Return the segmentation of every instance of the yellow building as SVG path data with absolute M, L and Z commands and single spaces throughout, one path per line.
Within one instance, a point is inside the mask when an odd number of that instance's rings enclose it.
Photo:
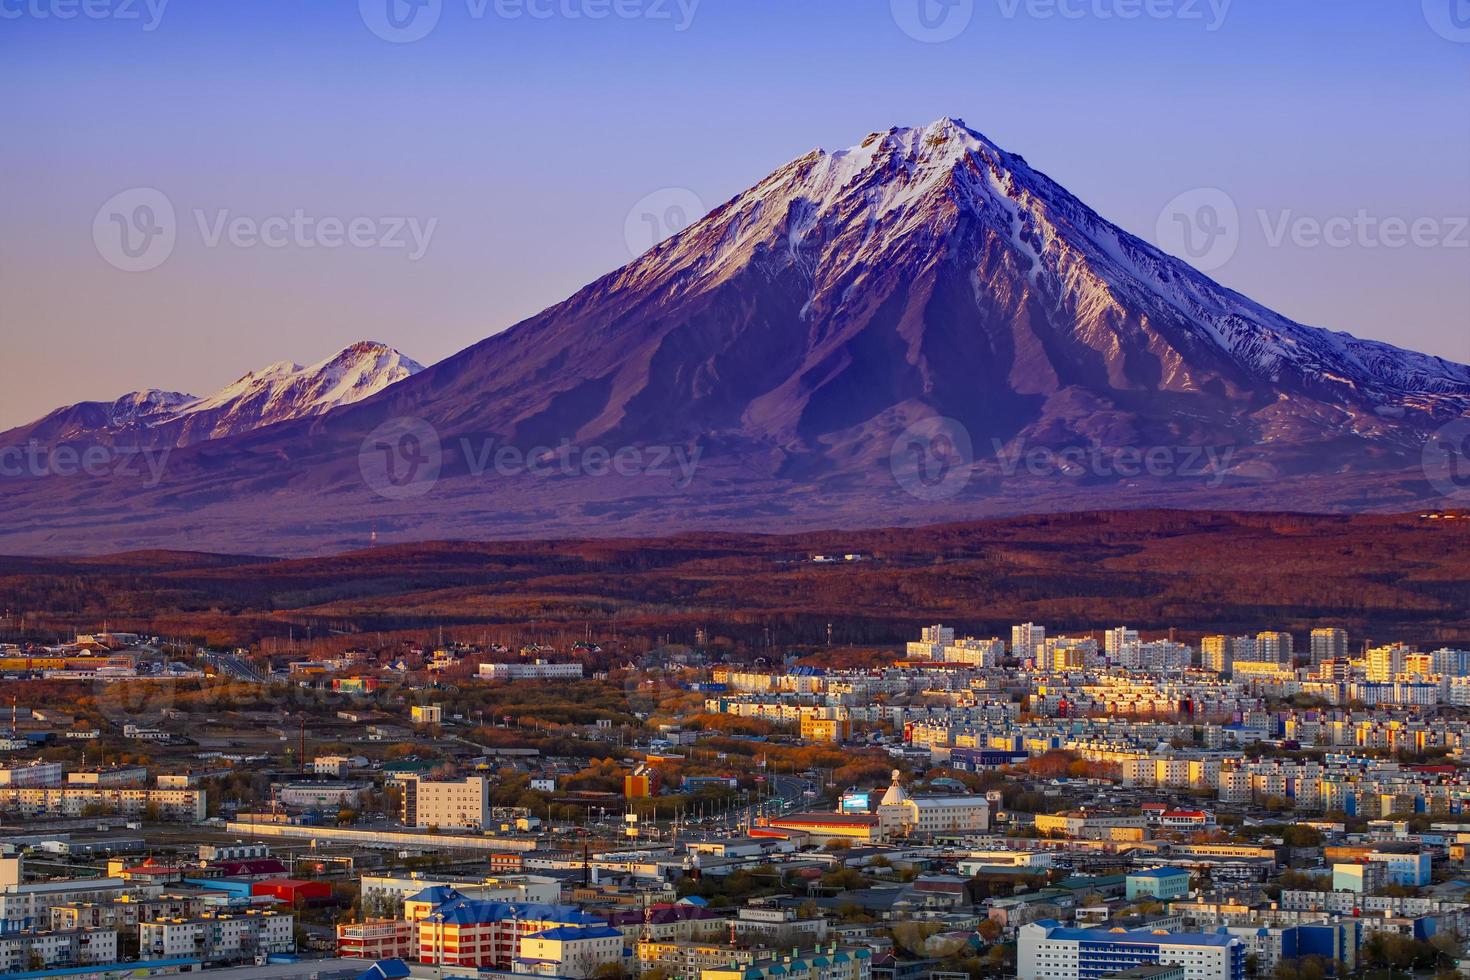
M 836 943 L 807 952 L 800 952 L 793 956 L 774 957 L 745 964 L 733 963 L 725 967 L 704 969 L 699 975 L 700 980 L 868 980 L 871 976 L 871 951 L 865 948 L 839 948 Z
M 820 717 L 813 714 L 803 714 L 800 723 L 800 736 L 805 741 L 841 743 L 851 737 L 851 724 L 848 719 L 835 717 Z

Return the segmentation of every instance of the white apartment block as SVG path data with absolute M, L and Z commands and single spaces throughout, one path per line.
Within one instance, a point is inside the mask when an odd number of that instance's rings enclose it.
M 126 816 L 141 816 L 151 809 L 155 809 L 161 819 L 197 823 L 207 818 L 206 793 L 203 789 L 157 789 L 96 786 L 64 786 L 60 787 L 0 788 L 0 808 L 15 810 L 25 817 L 46 817 L 50 816 L 81 817 L 97 807 L 104 813 Z
M 65 771 L 63 764 L 38 761 L 20 765 L 0 767 L 0 788 L 58 787 L 64 783 Z
M 191 919 L 169 919 L 139 923 L 140 954 L 146 959 L 199 958 L 208 961 L 227 961 L 251 958 L 258 954 L 289 953 L 295 950 L 294 915 L 271 910 L 247 910 L 237 914 L 205 914 Z
M 1023 661 L 1035 659 L 1039 654 L 1039 650 L 1044 647 L 1046 639 L 1046 630 L 1044 626 L 1031 623 L 1012 626 L 1012 636 L 1011 645 L 1012 655 Z
M 0 974 L 7 975 L 31 969 L 33 964 L 39 963 L 42 969 L 116 963 L 118 956 L 117 931 L 105 928 L 90 928 L 60 931 L 31 932 L 0 935 Z

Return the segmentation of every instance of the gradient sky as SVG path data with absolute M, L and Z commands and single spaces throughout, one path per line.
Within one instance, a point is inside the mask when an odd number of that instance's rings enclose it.
M 1470 29 L 1458 30 L 1445 0 L 1234 0 L 1219 21 L 1210 0 L 1060 0 L 1068 17 L 1050 0 L 974 0 L 968 27 L 946 42 L 923 42 L 904 32 L 916 0 L 700 0 L 687 24 L 678 0 L 616 0 L 631 17 L 588 18 L 602 0 L 443 0 L 437 26 L 421 41 L 391 44 L 367 28 L 378 0 L 171 0 L 154 26 L 146 0 L 85 0 L 105 17 L 61 19 L 84 0 L 0 0 L 0 161 L 0 337 L 4 337 L 0 429 L 32 419 L 59 405 L 153 386 L 204 393 L 275 360 L 315 361 L 355 339 L 379 339 L 428 364 L 554 303 L 629 259 L 629 212 L 650 193 L 662 211 L 675 187 L 713 207 L 812 147 L 843 148 L 875 130 L 955 115 L 1046 172 L 1110 219 L 1150 240 L 1169 201 L 1194 188 L 1221 188 L 1240 210 L 1239 249 L 1211 275 L 1291 317 L 1470 362 L 1470 235 L 1454 219 L 1470 215 Z M 298 210 L 313 218 L 404 217 L 438 221 L 422 259 L 391 249 L 210 246 L 194 213 L 261 219 Z M 94 245 L 93 218 L 111 196 L 137 186 L 162 190 L 178 214 L 177 244 L 165 263 L 145 273 L 114 269 Z M 1388 249 L 1373 235 L 1341 247 L 1270 238 L 1283 218 L 1354 218 L 1427 222 L 1424 243 Z M 1105 16 L 1151 5 L 1165 17 Z

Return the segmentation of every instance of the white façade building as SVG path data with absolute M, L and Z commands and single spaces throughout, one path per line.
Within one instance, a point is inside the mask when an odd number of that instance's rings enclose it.
M 1018 980 L 1094 980 L 1140 966 L 1163 964 L 1183 967 L 1185 980 L 1244 980 L 1246 951 L 1241 939 L 1230 935 L 1203 933 L 1172 933 L 1162 930 L 1089 929 L 1065 927 L 1053 920 L 1039 920 L 1018 928 Z

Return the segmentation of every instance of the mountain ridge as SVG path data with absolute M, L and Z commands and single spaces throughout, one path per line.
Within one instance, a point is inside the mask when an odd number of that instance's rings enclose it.
M 950 117 L 925 126 L 876 132 L 846 151 L 814 151 L 787 163 L 654 248 L 543 311 L 363 400 L 327 412 L 181 448 L 141 516 L 106 482 L 86 488 L 87 532 L 76 532 L 57 514 L 55 496 L 21 488 L 14 541 L 58 543 L 114 533 L 126 514 L 128 547 L 209 546 L 237 538 L 243 521 L 283 554 L 328 550 L 369 524 L 416 537 L 646 533 L 650 530 L 923 523 L 1040 510 L 1109 507 L 1408 510 L 1437 498 L 1420 464 L 1428 434 L 1470 411 L 1470 367 L 1287 320 L 1106 221 L 1047 176 Z M 564 444 L 605 453 L 675 447 L 699 449 L 698 476 L 682 483 L 645 468 L 618 474 L 527 466 Z M 1124 471 L 1111 457 L 1160 452 L 1224 460 L 1225 472 Z M 522 455 L 513 472 L 486 464 L 505 448 Z M 1050 453 L 1044 472 L 1013 461 Z
M 116 444 L 121 440 L 148 447 L 179 447 L 237 435 L 279 422 L 318 415 L 371 396 L 423 370 L 423 366 L 388 345 L 373 341 L 359 341 L 308 367 L 284 360 L 248 373 L 208 397 L 150 389 L 129 393 L 111 402 L 83 402 L 58 408 L 35 421 L 0 434 L 0 446 L 36 442 L 53 445 L 79 441 Z

